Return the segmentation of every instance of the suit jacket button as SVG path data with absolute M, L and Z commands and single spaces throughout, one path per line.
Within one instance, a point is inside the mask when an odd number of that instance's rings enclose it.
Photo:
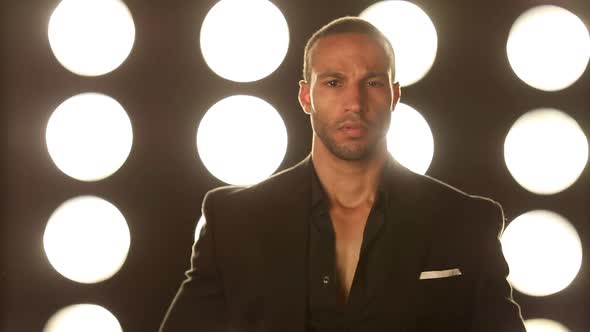
M 322 278 L 324 279 L 322 280 L 324 285 L 327 285 L 330 281 L 330 279 L 328 275 L 326 275 Z

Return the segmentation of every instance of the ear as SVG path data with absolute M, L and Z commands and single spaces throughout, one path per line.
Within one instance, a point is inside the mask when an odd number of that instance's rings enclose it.
M 394 110 L 401 97 L 401 90 L 399 82 L 395 82 L 392 86 L 392 92 L 393 96 L 392 105 L 392 111 Z
M 298 99 L 300 104 L 302 108 L 305 113 L 310 114 L 311 112 L 310 86 L 308 82 L 304 80 L 300 80 L 299 83 L 299 88 Z

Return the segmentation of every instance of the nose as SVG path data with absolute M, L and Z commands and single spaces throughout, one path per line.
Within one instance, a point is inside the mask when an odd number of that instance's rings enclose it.
M 364 107 L 364 98 L 365 100 L 364 91 L 360 86 L 356 85 L 349 85 L 347 88 L 343 97 L 345 98 L 344 103 L 345 101 L 345 111 L 348 112 L 359 113 L 363 111 Z

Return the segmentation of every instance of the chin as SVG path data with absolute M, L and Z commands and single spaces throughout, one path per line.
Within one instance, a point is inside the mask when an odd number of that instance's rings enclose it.
M 372 149 L 367 146 L 357 146 L 359 145 L 351 147 L 349 146 L 340 146 L 329 149 L 333 155 L 342 160 L 351 161 L 361 161 L 371 159 L 375 149 Z

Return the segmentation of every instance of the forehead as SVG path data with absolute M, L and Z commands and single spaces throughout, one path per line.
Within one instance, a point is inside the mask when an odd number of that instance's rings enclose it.
M 369 71 L 373 71 L 380 72 L 389 70 L 391 65 L 391 57 L 383 42 L 369 35 L 361 33 L 342 33 L 325 36 L 319 39 L 311 49 L 310 62 L 312 72 L 321 72 L 330 70 L 342 71 L 363 69 Z

